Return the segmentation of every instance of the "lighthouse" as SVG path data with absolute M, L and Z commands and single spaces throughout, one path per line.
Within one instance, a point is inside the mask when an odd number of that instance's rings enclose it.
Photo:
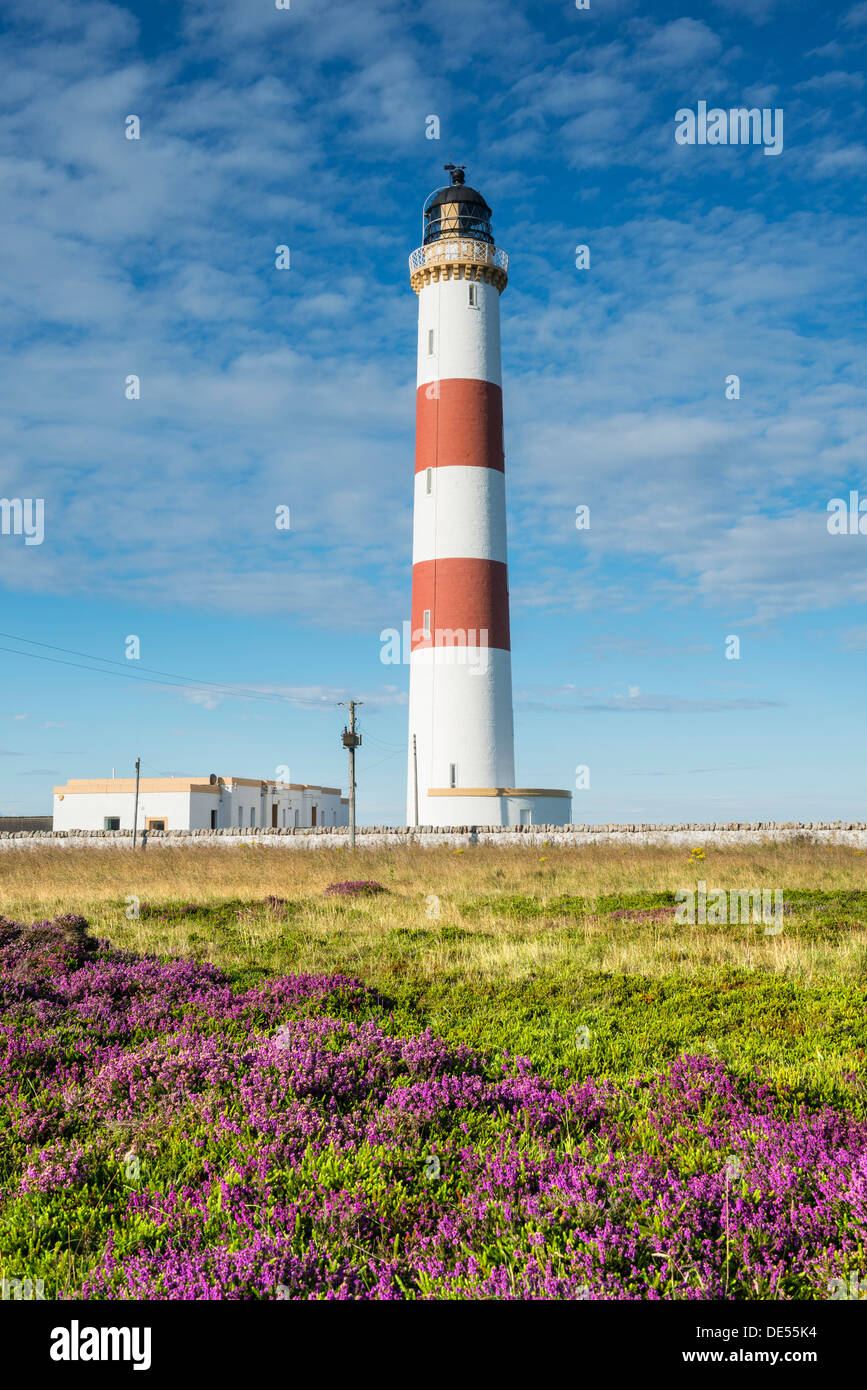
M 428 197 L 423 212 L 423 243 L 409 258 L 411 284 L 418 297 L 418 347 L 410 672 L 407 821 L 436 826 L 566 824 L 571 812 L 570 792 L 515 786 L 499 299 L 508 282 L 509 255 L 494 244 L 490 209 L 481 193 L 466 185 L 463 166 L 446 165 L 451 183 Z

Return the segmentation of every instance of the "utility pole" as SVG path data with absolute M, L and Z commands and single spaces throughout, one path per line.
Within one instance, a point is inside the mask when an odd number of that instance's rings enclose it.
M 416 736 L 414 733 L 412 739 L 413 763 L 414 787 L 414 823 L 417 828 L 419 822 L 418 789 L 417 755 Z
M 342 740 L 344 745 L 349 751 L 349 815 L 350 849 L 355 850 L 355 751 L 362 741 L 361 735 L 356 733 L 355 720 L 355 709 L 363 703 L 350 700 L 348 704 L 350 715 L 349 728 L 344 728 Z M 342 706 L 347 702 L 339 702 Z
M 133 849 L 136 849 L 137 835 L 137 819 L 139 796 L 140 768 L 140 757 L 136 759 L 136 785 L 135 790 L 134 813 L 133 836 Z

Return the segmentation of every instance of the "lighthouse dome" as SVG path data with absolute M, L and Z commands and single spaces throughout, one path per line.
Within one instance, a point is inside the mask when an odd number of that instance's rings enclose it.
M 424 209 L 424 244 L 429 244 L 444 237 L 468 237 L 493 244 L 494 239 L 490 227 L 491 210 L 482 195 L 476 190 L 464 184 L 464 168 L 446 165 L 451 172 L 451 184 L 437 191 L 427 199 Z

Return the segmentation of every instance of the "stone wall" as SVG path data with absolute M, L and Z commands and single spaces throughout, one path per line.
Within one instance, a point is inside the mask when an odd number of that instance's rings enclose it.
M 867 849 L 867 822 L 752 822 L 655 824 L 632 823 L 572 826 L 469 826 L 446 829 L 431 827 L 362 827 L 357 830 L 358 849 L 410 844 L 431 847 L 447 845 L 489 844 L 505 848 L 527 845 L 582 846 L 606 843 L 643 845 L 758 844 L 767 841 L 781 842 L 801 838 L 807 841 L 839 843 Z M 146 850 L 187 846 L 251 846 L 285 849 L 328 849 L 348 846 L 348 829 L 322 827 L 311 829 L 240 829 L 148 832 Z M 42 847 L 132 849 L 132 834 L 128 831 L 26 831 L 0 832 L 0 849 L 22 849 Z

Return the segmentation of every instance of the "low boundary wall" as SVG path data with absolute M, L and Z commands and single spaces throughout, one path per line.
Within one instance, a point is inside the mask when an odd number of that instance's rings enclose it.
M 482 844 L 506 848 L 543 845 L 577 847 L 609 843 L 641 845 L 727 845 L 800 840 L 867 847 L 867 822 L 800 822 L 640 824 L 636 823 L 560 826 L 470 826 L 449 828 L 368 826 L 356 829 L 358 850 L 413 845 L 428 847 Z M 277 849 L 328 849 L 348 847 L 349 833 L 346 827 L 308 829 L 247 829 L 152 831 L 146 835 L 147 851 L 192 846 L 258 846 Z M 132 849 L 132 833 L 128 831 L 15 831 L 0 834 L 0 849 L 37 849 L 50 846 L 68 848 Z

